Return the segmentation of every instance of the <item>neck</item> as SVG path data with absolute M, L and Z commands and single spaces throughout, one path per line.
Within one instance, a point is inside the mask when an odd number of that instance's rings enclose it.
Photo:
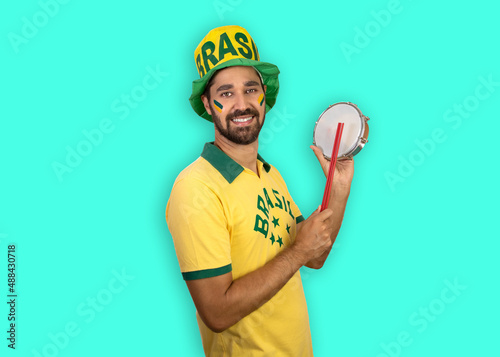
M 242 145 L 236 144 L 228 140 L 224 137 L 216 132 L 215 137 L 215 145 L 236 162 L 242 166 L 247 168 L 253 171 L 258 175 L 257 165 L 258 145 L 258 139 L 252 143 L 247 145 Z

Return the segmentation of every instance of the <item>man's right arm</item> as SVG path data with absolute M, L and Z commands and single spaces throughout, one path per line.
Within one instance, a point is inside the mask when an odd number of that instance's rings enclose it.
M 328 209 L 322 212 L 315 212 L 307 220 L 303 221 L 293 244 L 284 250 L 262 267 L 240 278 L 233 280 L 231 272 L 213 277 L 186 281 L 187 285 L 200 317 L 209 328 L 215 332 L 221 332 L 233 325 L 268 301 L 288 282 L 298 269 L 312 259 L 318 258 L 331 248 L 331 222 L 333 212 Z

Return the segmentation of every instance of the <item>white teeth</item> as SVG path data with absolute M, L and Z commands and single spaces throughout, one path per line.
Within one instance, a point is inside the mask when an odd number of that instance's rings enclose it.
M 239 123 L 246 122 L 252 119 L 252 117 L 248 117 L 248 118 L 235 119 L 231 120 L 235 122 L 241 122 Z

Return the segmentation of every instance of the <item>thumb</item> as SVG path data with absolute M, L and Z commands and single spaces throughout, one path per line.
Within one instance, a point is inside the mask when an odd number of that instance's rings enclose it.
M 319 162 L 320 161 L 321 163 L 321 159 L 323 158 L 323 155 L 320 149 L 317 147 L 313 145 L 310 146 L 310 147 L 313 151 Z
M 319 214 L 321 211 L 321 205 L 319 205 L 317 209 L 311 214 L 311 216 Z

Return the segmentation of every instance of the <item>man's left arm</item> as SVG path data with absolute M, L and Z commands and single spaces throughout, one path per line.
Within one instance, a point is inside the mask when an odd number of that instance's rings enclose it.
M 349 194 L 354 171 L 354 162 L 353 159 L 337 160 L 331 189 L 328 207 L 334 212 L 330 220 L 333 228 L 331 238 L 333 244 L 338 234 L 342 223 Z M 320 149 L 315 146 L 311 146 L 324 172 L 327 177 L 330 164 L 330 161 L 325 159 Z M 305 266 L 315 269 L 321 268 L 329 255 L 331 248 L 320 257 L 309 261 Z M 297 225 L 297 232 L 301 229 L 302 222 Z

